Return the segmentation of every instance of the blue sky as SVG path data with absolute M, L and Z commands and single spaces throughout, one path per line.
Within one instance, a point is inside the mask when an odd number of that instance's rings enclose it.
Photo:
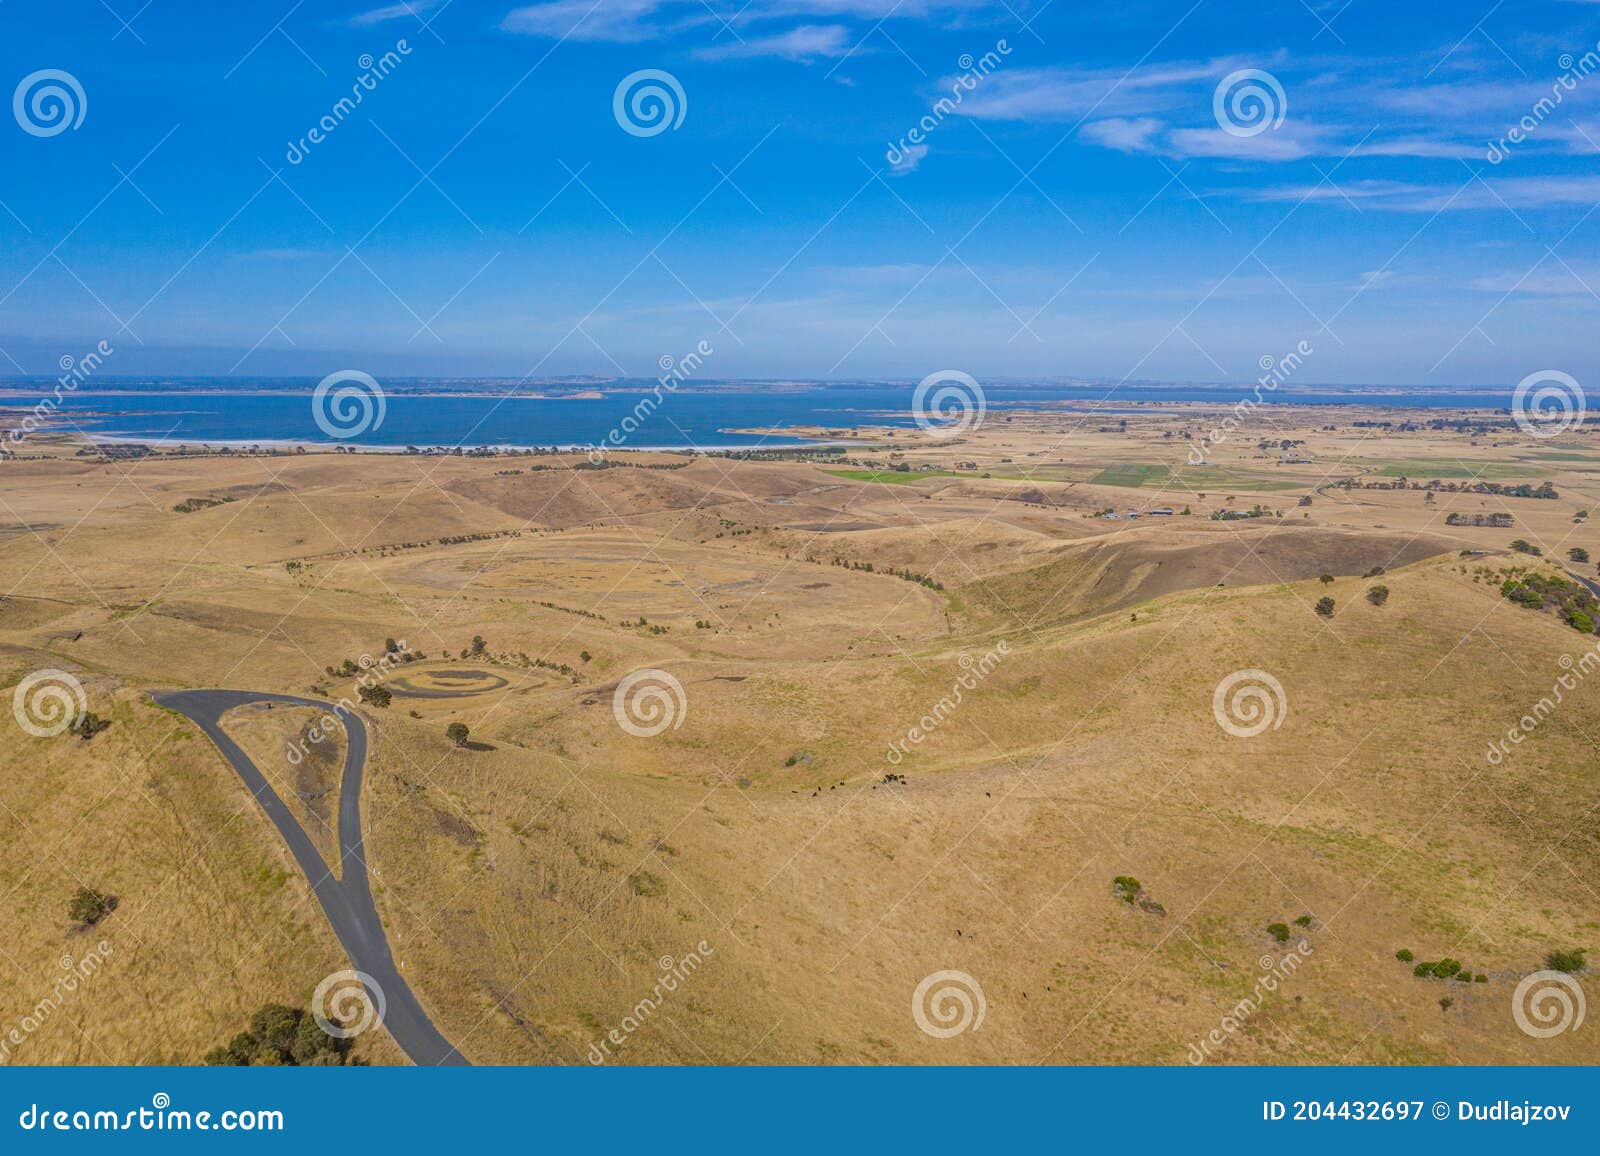
M 313 374 L 353 367 L 384 374 L 654 375 L 659 361 L 708 341 L 707 377 L 918 377 L 947 367 L 985 376 L 1250 381 L 1259 363 L 1307 341 L 1306 382 L 1505 385 L 1544 368 L 1600 379 L 1600 46 L 1600 2 L 1514 0 L 1465 4 L 1136 2 L 1112 5 L 924 0 L 562 0 L 525 6 L 486 2 L 186 4 L 176 0 L 8 3 L 0 8 L 0 72 L 8 89 L 45 68 L 68 72 L 82 93 L 82 121 L 62 131 L 26 100 L 0 130 L 0 373 L 45 374 L 104 339 L 116 349 L 108 373 Z M 613 109 L 619 81 L 644 69 L 668 73 L 682 93 L 681 122 L 651 136 L 625 130 Z M 1264 105 L 1226 99 L 1241 84 L 1265 95 Z

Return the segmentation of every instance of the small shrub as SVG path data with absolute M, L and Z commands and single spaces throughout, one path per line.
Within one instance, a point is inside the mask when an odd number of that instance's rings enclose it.
M 1314 917 L 1310 913 L 1306 913 L 1299 916 L 1293 921 L 1296 926 L 1303 928 L 1310 928 L 1314 921 Z
M 1335 610 L 1335 602 L 1333 598 L 1328 596 L 1324 596 L 1318 600 L 1315 606 L 1316 613 L 1324 617 L 1332 617 Z
M 358 698 L 363 702 L 378 708 L 387 708 L 392 700 L 392 694 L 388 689 L 381 686 L 363 686 L 358 689 Z
M 1580 971 L 1586 966 L 1585 949 L 1575 949 L 1568 951 L 1559 950 L 1548 953 L 1545 958 L 1546 967 L 1551 970 L 1572 973 Z
M 661 878 L 647 871 L 638 871 L 628 876 L 628 881 L 634 893 L 642 897 L 649 898 L 658 897 L 666 893 L 666 884 Z
M 89 741 L 96 735 L 111 726 L 110 720 L 102 718 L 92 711 L 86 710 L 81 716 L 72 723 L 70 729 L 85 741 Z
M 85 925 L 94 925 L 111 913 L 117 905 L 117 899 L 86 886 L 80 886 L 73 895 L 69 903 L 68 916 L 73 922 Z
M 1415 958 L 1414 954 L 1410 949 L 1402 948 L 1396 952 L 1395 958 L 1402 962 L 1412 962 Z
M 1288 942 L 1291 934 L 1289 926 L 1281 922 L 1275 922 L 1267 925 L 1266 931 L 1280 944 Z
M 1114 888 L 1119 898 L 1130 904 L 1134 903 L 1142 890 L 1142 886 L 1136 878 L 1129 876 L 1116 876 L 1113 881 Z

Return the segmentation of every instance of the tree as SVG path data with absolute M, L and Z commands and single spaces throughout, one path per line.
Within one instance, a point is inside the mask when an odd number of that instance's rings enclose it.
M 1330 584 L 1334 581 L 1334 576 L 1328 573 L 1323 573 L 1320 577 L 1321 583 L 1325 585 Z
M 74 922 L 86 925 L 94 925 L 114 910 L 117 905 L 117 899 L 85 886 L 79 886 L 69 903 L 68 916 Z
M 1334 599 L 1328 596 L 1324 596 L 1316 602 L 1315 609 L 1317 614 L 1326 617 L 1332 617 L 1335 609 L 1335 603 Z
M 384 649 L 386 653 L 393 654 L 399 650 L 399 645 L 393 637 L 389 637 L 385 639 Z
M 447 738 L 457 747 L 466 747 L 470 731 L 466 724 L 459 722 L 451 722 L 446 728 L 445 733 Z
M 1568 550 L 1568 555 L 1570 560 L 1576 563 L 1588 563 L 1590 560 L 1589 552 L 1585 549 L 1580 547 L 1574 547 Z
M 377 685 L 372 686 L 363 686 L 358 689 L 358 696 L 361 701 L 375 707 L 386 708 L 391 704 L 392 694 L 388 689 Z
M 481 656 L 485 652 L 487 644 L 481 635 L 475 635 L 471 641 L 470 648 L 470 655 L 474 657 Z
M 1388 600 L 1389 590 L 1386 585 L 1379 584 L 1369 588 L 1366 593 L 1367 600 L 1374 606 L 1382 606 Z
M 111 721 L 103 718 L 92 711 L 87 710 L 71 724 L 70 729 L 85 741 L 91 740 L 95 735 L 110 727 Z

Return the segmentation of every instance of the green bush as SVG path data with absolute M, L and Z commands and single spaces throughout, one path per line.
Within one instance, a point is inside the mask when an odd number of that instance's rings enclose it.
M 1279 943 L 1287 943 L 1290 937 L 1290 929 L 1287 924 L 1280 922 L 1275 922 L 1267 925 L 1266 931 Z
M 88 925 L 94 925 L 112 912 L 117 906 L 117 899 L 85 886 L 80 886 L 73 895 L 69 903 L 68 916 L 73 922 Z
M 1369 588 L 1366 593 L 1367 600 L 1374 606 L 1383 606 L 1389 598 L 1389 588 L 1385 585 L 1379 584 Z
M 1329 596 L 1324 596 L 1318 600 L 1315 606 L 1316 613 L 1325 617 L 1330 617 L 1334 614 L 1335 608 L 1335 602 L 1333 598 Z
M 247 1029 L 237 1034 L 225 1045 L 206 1052 L 201 1063 L 210 1066 L 334 1066 L 360 1063 L 350 1057 L 351 1040 L 330 1036 L 306 1010 L 280 1004 L 265 1004 L 251 1015 Z
M 446 737 L 457 747 L 466 747 L 470 731 L 466 724 L 458 722 L 449 723 L 445 730 Z
M 1409 949 L 1403 948 L 1396 952 L 1396 959 L 1402 962 L 1412 962 L 1415 958 L 1413 952 Z
M 376 686 L 363 686 L 358 689 L 358 698 L 369 705 L 380 708 L 386 708 L 390 706 L 392 699 L 392 694 L 386 687 Z
M 1142 886 L 1136 878 L 1129 876 L 1121 875 L 1114 878 L 1113 884 L 1119 898 L 1128 903 L 1133 904 L 1142 890 Z
M 1556 950 L 1547 954 L 1545 958 L 1546 967 L 1551 970 L 1572 973 L 1583 970 L 1586 965 L 1586 949 L 1573 949 L 1568 951 Z

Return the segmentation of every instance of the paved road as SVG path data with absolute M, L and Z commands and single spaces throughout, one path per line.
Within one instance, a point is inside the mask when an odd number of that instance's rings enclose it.
M 354 968 L 369 975 L 382 990 L 386 1006 L 384 1024 L 405 1053 L 418 1065 L 463 1065 L 467 1062 L 436 1028 L 397 969 L 370 891 L 360 819 L 361 786 L 368 745 L 365 724 L 353 712 L 340 712 L 348 737 L 337 823 L 343 878 L 335 878 L 296 818 L 245 752 L 221 729 L 220 719 L 227 711 L 250 703 L 271 702 L 334 712 L 333 704 L 308 698 L 246 691 L 197 690 L 154 693 L 155 703 L 181 713 L 197 724 L 220 750 L 275 824 L 306 876 Z

